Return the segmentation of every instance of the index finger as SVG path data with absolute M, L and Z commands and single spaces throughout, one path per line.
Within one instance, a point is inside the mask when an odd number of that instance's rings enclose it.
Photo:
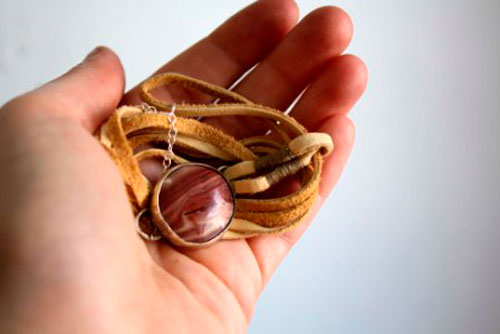
M 274 48 L 292 28 L 296 24 L 298 17 L 298 8 L 293 0 L 264 0 L 255 2 L 236 14 L 207 36 L 157 70 L 156 73 L 172 71 L 184 74 L 222 86 L 228 87 L 249 69 L 271 52 Z M 121 104 L 136 104 L 141 103 L 138 94 L 138 86 L 136 86 L 123 97 Z M 158 93 L 162 99 L 169 100 L 172 96 L 165 90 Z M 185 93 L 180 97 L 194 102 L 192 94 Z

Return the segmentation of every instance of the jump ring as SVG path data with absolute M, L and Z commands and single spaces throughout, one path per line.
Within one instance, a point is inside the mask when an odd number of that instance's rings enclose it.
M 157 241 L 161 239 L 162 238 L 161 234 L 154 234 L 155 231 L 157 233 L 158 229 L 155 224 L 155 228 L 153 232 L 154 233 L 147 233 L 142 230 L 140 224 L 140 219 L 143 214 L 148 210 L 144 209 L 140 212 L 139 212 L 135 218 L 135 224 L 137 233 L 144 239 L 150 241 Z

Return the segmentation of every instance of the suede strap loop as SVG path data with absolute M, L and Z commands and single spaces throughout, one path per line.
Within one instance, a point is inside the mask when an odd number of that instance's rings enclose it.
M 310 133 L 293 118 L 277 110 L 253 103 L 246 98 L 224 88 L 176 73 L 165 73 L 153 77 L 143 83 L 140 94 L 143 101 L 161 110 L 169 111 L 171 105 L 154 97 L 151 92 L 157 87 L 175 85 L 212 95 L 218 103 L 206 104 L 177 104 L 176 109 L 178 134 L 173 154 L 164 149 L 170 125 L 164 113 L 144 113 L 139 107 L 125 106 L 118 108 L 102 126 L 97 136 L 118 166 L 127 189 L 133 211 L 137 213 L 148 206 L 152 188 L 150 181 L 144 176 L 139 165 L 140 161 L 168 156 L 176 164 L 203 162 L 215 167 L 226 166 L 223 172 L 232 185 L 236 195 L 236 212 L 228 231 L 224 234 L 223 239 L 245 238 L 262 234 L 281 233 L 304 221 L 318 193 L 323 157 L 331 153 L 334 147 L 330 135 L 322 133 Z M 241 138 L 237 140 L 219 129 L 194 119 L 201 116 L 220 117 L 242 116 L 262 118 L 268 121 L 269 129 L 274 135 Z M 273 187 L 282 187 L 283 181 L 295 175 L 299 187 L 290 194 L 273 197 Z

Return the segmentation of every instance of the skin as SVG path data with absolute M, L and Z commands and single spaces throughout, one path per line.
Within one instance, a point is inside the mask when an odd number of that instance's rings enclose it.
M 178 250 L 164 242 L 146 243 L 136 235 L 127 196 L 118 170 L 92 134 L 118 105 L 138 103 L 136 88 L 124 95 L 124 73 L 118 57 L 110 49 L 99 47 L 80 64 L 59 78 L 8 102 L 0 111 L 0 188 L 0 318 L 0 333 L 165 333 L 242 333 L 246 331 L 258 297 L 281 261 L 308 226 L 315 212 L 310 215 L 309 222 L 285 234 L 217 243 L 209 248 L 194 250 Z M 299 24 L 297 5 L 291 0 L 263 0 L 252 4 L 231 18 L 211 34 L 163 66 L 159 71 L 176 71 L 227 87 L 258 62 L 258 66 L 234 89 L 250 100 L 285 110 L 303 89 L 308 88 L 290 113 L 310 130 L 330 133 L 336 148 L 325 162 L 319 200 L 313 210 L 317 210 L 333 188 L 343 169 L 353 145 L 355 127 L 346 115 L 365 89 L 367 73 L 364 63 L 354 55 L 342 55 L 352 36 L 352 22 L 345 12 L 335 7 L 323 7 L 311 12 Z M 231 119 L 217 126 L 244 131 L 260 131 L 258 122 L 242 127 L 242 119 Z M 198 96 L 187 96 L 193 100 L 200 100 Z M 165 90 L 164 99 L 172 98 Z

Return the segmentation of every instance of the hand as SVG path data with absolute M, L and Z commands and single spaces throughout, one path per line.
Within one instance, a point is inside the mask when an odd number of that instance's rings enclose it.
M 308 223 L 282 235 L 257 237 L 245 240 L 219 242 L 209 248 L 181 250 L 173 248 L 166 242 L 146 243 L 136 235 L 127 195 L 117 168 L 92 134 L 119 104 L 137 104 L 137 88 L 123 96 L 124 80 L 123 70 L 116 55 L 106 48 L 98 48 L 80 64 L 61 77 L 6 104 L 0 111 L 0 195 L 1 237 L 0 332 L 73 333 L 152 333 L 160 332 L 231 333 L 245 332 L 252 315 L 257 298 L 280 262 L 307 227 Z M 346 114 L 365 89 L 367 74 L 364 64 L 353 55 L 340 55 L 351 40 L 352 28 L 350 19 L 342 10 L 332 7 L 318 8 L 297 24 L 297 8 L 292 0 L 265 0 L 254 3 L 231 18 L 215 31 L 165 65 L 159 71 L 175 71 L 228 87 L 257 62 L 257 67 L 234 88 L 237 92 L 258 103 L 285 110 L 305 87 L 309 87 L 290 113 L 310 130 L 330 133 L 335 144 L 335 150 L 325 163 L 317 208 L 330 192 L 341 173 L 353 145 L 354 129 Z

